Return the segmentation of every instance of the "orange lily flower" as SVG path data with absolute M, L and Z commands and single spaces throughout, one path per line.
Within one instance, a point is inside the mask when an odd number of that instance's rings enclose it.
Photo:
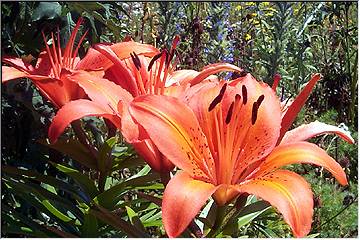
M 59 29 L 57 35 L 57 41 L 55 40 L 53 32 L 51 35 L 52 43 L 52 47 L 48 47 L 46 38 L 43 32 L 42 33 L 46 49 L 47 50 L 41 52 L 38 59 L 35 67 L 28 63 L 22 59 L 8 56 L 3 57 L 2 61 L 11 66 L 2 66 L 2 82 L 4 83 L 10 80 L 26 77 L 30 78 L 43 95 L 53 103 L 55 107 L 59 108 L 72 100 L 84 98 L 86 95 L 82 89 L 75 82 L 67 80 L 66 76 L 70 75 L 75 70 L 81 69 L 77 65 L 80 59 L 77 56 L 79 48 L 86 35 L 86 32 L 80 39 L 78 45 L 74 48 L 76 36 L 82 22 L 82 18 L 80 18 L 77 23 L 64 50 L 61 49 L 60 42 Z M 98 76 L 104 73 L 97 72 Z
M 60 109 L 53 121 L 49 129 L 49 137 L 51 141 L 55 141 L 58 137 L 71 122 L 85 116 L 103 116 L 107 118 L 112 115 L 116 118 L 117 126 L 121 131 L 126 141 L 132 144 L 136 150 L 153 169 L 159 172 L 167 173 L 175 167 L 157 148 L 147 134 L 142 128 L 138 128 L 130 116 L 126 107 L 130 98 L 146 94 L 156 94 L 178 96 L 182 94 L 191 84 L 195 84 L 209 77 L 209 75 L 225 70 L 234 71 L 241 71 L 241 69 L 231 64 L 216 64 L 210 65 L 202 71 L 198 72 L 193 70 L 182 70 L 174 71 L 170 61 L 174 53 L 178 38 L 175 38 L 170 51 L 165 50 L 161 52 L 157 49 L 150 45 L 137 43 L 132 41 L 118 43 L 111 45 L 99 44 L 88 50 L 88 55 L 83 58 L 79 64 L 82 69 L 91 70 L 100 70 L 105 71 L 104 78 L 108 78 L 112 83 L 105 79 L 99 79 L 90 76 L 84 72 L 71 75 L 68 78 L 82 86 L 92 101 L 74 101 Z M 118 102 L 109 99 L 114 98 L 114 91 L 121 92 L 128 92 L 123 96 L 115 96 L 116 100 L 121 102 L 117 107 Z M 103 106 L 105 101 L 107 105 L 100 110 L 99 101 L 101 102 Z M 96 92 L 96 88 L 103 89 Z M 113 117 L 109 120 L 114 121 Z
M 185 98 L 187 105 L 178 99 L 167 96 L 139 96 L 130 105 L 130 113 L 144 128 L 160 151 L 181 170 L 170 181 L 165 189 L 162 204 L 163 223 L 169 237 L 175 237 L 182 233 L 211 195 L 219 206 L 224 205 L 243 193 L 253 194 L 269 202 L 279 211 L 290 226 L 295 236 L 302 237 L 310 232 L 313 212 L 313 197 L 309 184 L 299 175 L 291 171 L 278 169 L 286 165 L 297 163 L 308 163 L 322 166 L 333 174 L 342 186 L 347 184 L 346 176 L 340 165 L 323 150 L 315 145 L 304 141 L 315 134 L 307 128 L 297 130 L 296 134 L 285 135 L 283 142 L 277 146 L 286 127 L 291 124 L 292 115 L 281 117 L 280 102 L 271 88 L 265 84 L 257 81 L 249 74 L 247 75 L 229 83 L 223 81 L 206 83 L 194 86 L 193 90 L 188 92 Z M 323 126 L 326 132 L 335 132 L 349 142 L 353 142 L 352 137 L 340 129 Z M 294 114 L 303 102 L 295 99 L 293 106 L 288 109 L 287 114 Z

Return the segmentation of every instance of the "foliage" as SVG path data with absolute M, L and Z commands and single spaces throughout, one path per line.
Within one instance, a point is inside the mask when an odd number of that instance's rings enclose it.
M 275 73 L 282 75 L 280 94 L 284 100 L 295 96 L 314 72 L 322 72 L 323 78 L 309 99 L 305 109 L 300 113 L 295 126 L 317 120 L 336 125 L 345 124 L 357 143 L 357 111 L 358 105 L 357 78 L 357 4 L 349 2 L 313 2 L 305 3 L 283 2 L 69 2 L 2 2 L 2 55 L 15 55 L 33 63 L 44 46 L 41 29 L 47 36 L 59 26 L 62 46 L 66 43 L 77 18 L 82 15 L 85 20 L 81 31 L 89 30 L 85 43 L 78 50 L 82 57 L 90 45 L 101 42 L 120 42 L 128 35 L 137 41 L 152 44 L 159 48 L 170 45 L 175 35 L 179 35 L 181 39 L 176 55 L 179 67 L 198 70 L 210 63 L 226 61 L 241 67 L 252 73 L 257 78 L 271 84 Z M 123 139 L 119 133 L 113 134 L 104 121 L 97 118 L 86 118 L 81 121 L 82 127 L 101 154 L 94 156 L 79 141 L 71 128 L 56 145 L 49 145 L 46 139 L 48 127 L 56 111 L 27 78 L 1 86 L 2 152 L 2 237 L 166 237 L 162 224 L 160 204 L 164 187 L 158 174 L 152 171 Z M 333 136 L 325 136 L 314 140 L 340 162 L 348 176 L 350 187 L 346 189 L 327 182 L 334 181 L 323 169 L 294 166 L 296 170 L 305 174 L 312 185 L 316 197 L 321 196 L 321 200 L 315 211 L 312 235 L 320 237 L 357 237 L 357 188 L 358 180 L 357 145 L 350 145 Z M 235 202 L 225 212 L 234 214 L 227 225 L 216 232 L 209 230 L 215 226 L 214 202 L 209 202 L 195 221 L 214 237 L 291 237 L 291 231 L 275 210 L 259 200 L 249 197 L 244 205 L 234 215 Z M 186 231 L 184 237 L 194 236 L 194 232 Z M 230 79 L 235 75 L 227 74 L 222 77 Z

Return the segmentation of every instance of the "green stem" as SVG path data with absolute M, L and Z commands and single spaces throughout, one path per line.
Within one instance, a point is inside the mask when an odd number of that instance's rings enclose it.
M 98 153 L 97 151 L 90 143 L 90 142 L 83 129 L 82 129 L 80 120 L 76 120 L 71 124 L 74 131 L 76 135 L 80 142 L 81 143 L 85 146 L 94 157 L 96 160 L 97 158 Z
M 217 237 L 215 236 L 218 234 L 223 221 L 226 214 L 227 206 L 225 205 L 223 206 L 218 206 L 217 209 L 216 217 L 214 225 L 210 231 L 207 235 L 206 237 L 209 238 Z

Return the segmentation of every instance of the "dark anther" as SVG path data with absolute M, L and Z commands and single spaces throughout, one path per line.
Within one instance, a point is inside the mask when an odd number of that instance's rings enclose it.
M 263 95 L 259 96 L 259 97 L 256 102 L 253 103 L 252 114 L 252 125 L 254 125 L 257 119 L 258 110 L 260 106 L 264 99 L 264 95 Z
M 238 94 L 236 94 L 235 97 L 235 101 L 239 102 L 241 98 L 242 97 Z
M 263 95 L 259 96 L 259 97 L 257 101 L 258 106 L 260 106 L 262 102 L 264 99 L 264 95 Z
M 252 125 L 254 125 L 257 119 L 257 115 L 259 106 L 257 102 L 257 101 L 253 103 L 252 112 Z
M 227 115 L 225 121 L 226 124 L 229 124 L 232 116 L 234 104 L 234 102 L 232 102 L 227 113 Z
M 159 59 L 162 55 L 162 52 L 158 54 L 153 57 L 150 62 L 148 68 L 148 70 L 149 72 L 152 67 L 155 61 Z
M 208 110 L 209 112 L 214 109 L 219 102 L 221 102 L 222 99 L 224 95 L 227 85 L 227 83 L 225 83 L 221 89 L 219 93 L 215 98 L 210 104 Z
M 134 64 L 138 71 L 141 67 L 141 65 L 140 60 L 138 56 L 134 51 L 132 55 L 130 52 L 130 55 Z
M 247 89 L 245 85 L 243 85 L 242 88 L 243 102 L 244 106 L 247 102 Z

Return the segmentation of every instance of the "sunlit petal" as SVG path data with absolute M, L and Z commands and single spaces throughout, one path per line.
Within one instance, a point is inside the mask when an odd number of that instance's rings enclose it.
M 314 144 L 306 142 L 296 142 L 294 143 L 282 144 L 275 148 L 262 164 L 260 166 L 260 170 L 256 174 L 257 176 L 265 173 L 270 172 L 281 167 L 291 164 L 300 163 L 304 163 L 313 164 L 324 167 L 326 169 L 338 180 L 340 184 L 345 185 L 347 184 L 347 181 L 345 173 L 340 165 L 322 149 Z
M 155 144 L 164 155 L 177 166 L 185 171 L 193 177 L 213 182 L 215 173 L 214 164 L 205 136 L 202 131 L 196 118 L 191 110 L 184 104 L 175 98 L 166 96 L 148 95 L 136 98 L 130 105 L 130 112 L 136 121 L 142 125 L 149 135 Z
M 252 179 L 234 187 L 236 189 L 240 192 L 246 192 L 250 194 L 253 194 L 267 201 L 272 205 L 283 215 L 284 219 L 290 226 L 293 232 L 296 237 L 303 237 L 307 235 L 311 228 L 313 209 L 313 196 L 309 184 L 300 176 L 293 172 L 285 170 L 280 170 L 258 178 Z
M 88 116 L 101 116 L 107 118 L 112 121 L 115 126 L 120 127 L 120 119 L 117 117 L 111 114 L 108 110 L 98 103 L 87 100 L 79 99 L 81 100 L 72 101 L 68 103 L 61 108 L 59 110 L 56 115 L 53 119 L 48 131 L 50 142 L 55 142 L 69 124 L 74 121 L 82 118 Z
M 336 134 L 342 138 L 349 143 L 353 144 L 354 140 L 348 132 L 338 127 L 330 125 L 317 121 L 311 123 L 302 125 L 296 128 L 285 133 L 285 134 L 280 144 L 293 143 L 293 142 L 304 141 L 311 138 L 324 134 L 329 134 L 331 133 Z
M 184 231 L 191 221 L 199 212 L 202 207 L 217 188 L 214 185 L 193 179 L 189 175 L 184 172 L 179 172 L 172 178 L 165 189 L 162 204 L 162 214 L 165 230 L 169 237 L 176 237 Z
M 308 98 L 313 88 L 318 80 L 320 80 L 321 76 L 320 74 L 314 74 L 310 80 L 304 88 L 295 99 L 289 107 L 282 119 L 281 125 L 280 136 L 278 141 L 279 143 L 286 132 L 291 126 L 297 115 L 298 114 Z

